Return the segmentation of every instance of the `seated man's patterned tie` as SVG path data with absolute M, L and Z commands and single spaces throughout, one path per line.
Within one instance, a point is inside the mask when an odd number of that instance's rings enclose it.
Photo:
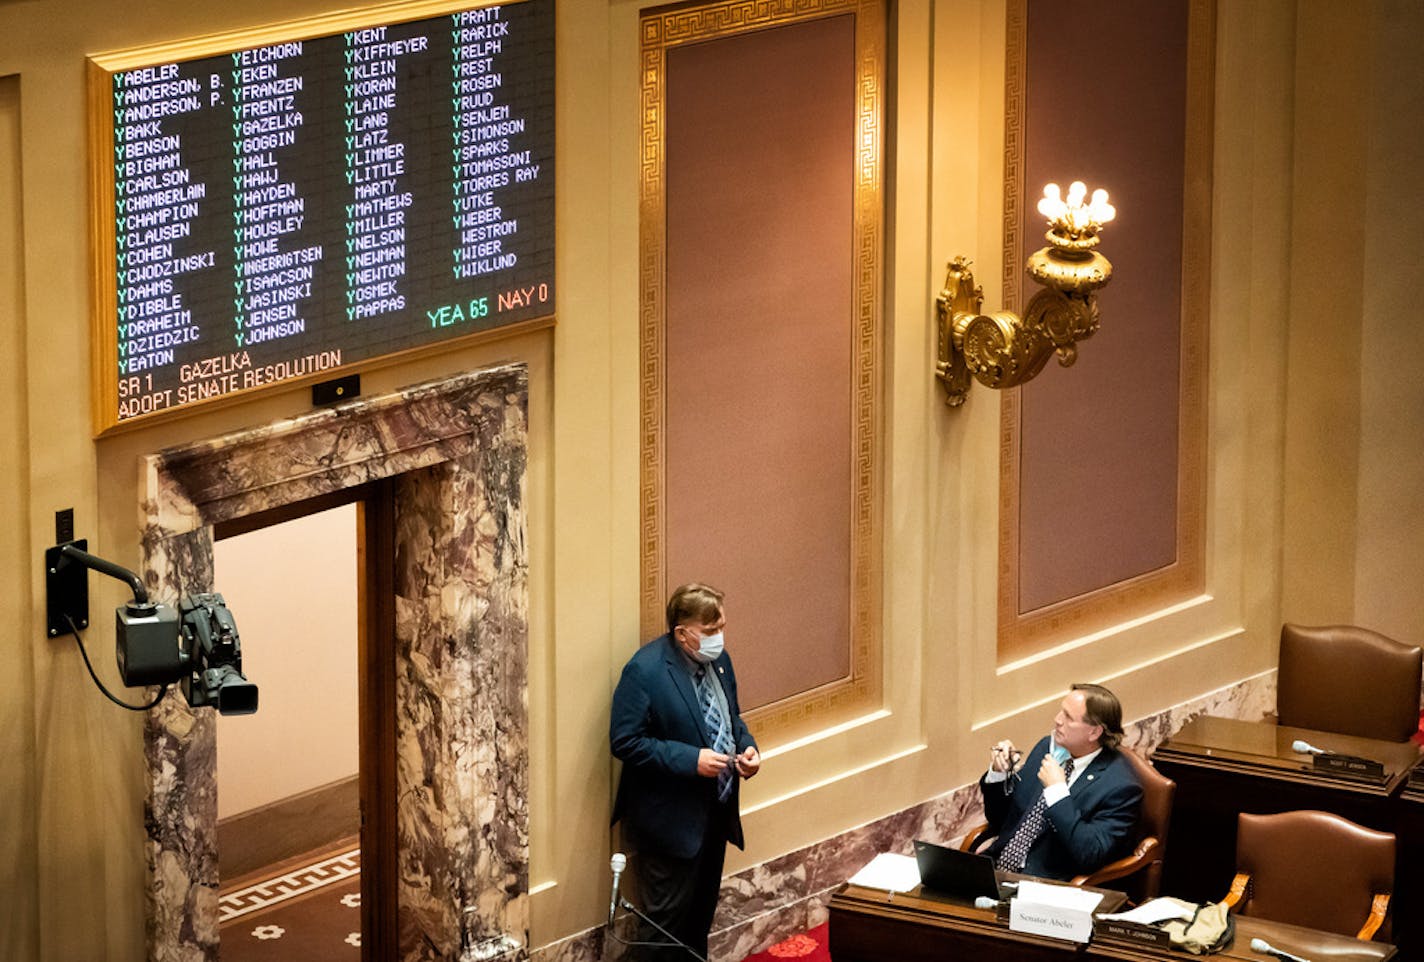
M 1046 803 L 1044 795 L 1040 795 L 1031 808 L 1026 812 L 1015 833 L 1001 852 L 996 862 L 996 867 L 1003 871 L 1021 872 L 1026 862 L 1030 849 L 1044 829 L 1046 821 Z M 1069 758 L 1063 766 L 1065 780 L 1071 777 L 1075 760 Z

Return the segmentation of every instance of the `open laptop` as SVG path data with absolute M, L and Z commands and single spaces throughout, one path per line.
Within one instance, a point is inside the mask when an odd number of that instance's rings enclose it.
M 921 879 L 922 889 L 926 894 L 937 894 L 972 903 L 976 897 L 983 896 L 997 900 L 1001 897 L 993 860 L 990 856 L 962 851 L 921 840 L 914 840 L 915 856 Z

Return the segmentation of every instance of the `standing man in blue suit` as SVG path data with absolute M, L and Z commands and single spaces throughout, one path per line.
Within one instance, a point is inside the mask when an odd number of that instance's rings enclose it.
M 998 869 L 1048 878 L 1067 879 L 1094 871 L 1130 850 L 1143 792 L 1128 761 L 1117 750 L 1123 734 L 1121 705 L 1114 694 L 1102 686 L 1076 683 L 1062 701 L 1050 735 L 1037 742 L 1025 761 L 1010 741 L 1001 741 L 992 748 L 990 770 L 981 778 L 980 786 L 990 833 L 997 836 L 985 852 L 995 858 Z
M 644 912 L 658 925 L 704 959 L 719 892 L 727 842 L 744 847 L 739 811 L 739 780 L 756 775 L 761 760 L 754 740 L 741 717 L 732 662 L 723 648 L 725 617 L 722 592 L 693 582 L 676 589 L 666 607 L 668 632 L 642 648 L 627 662 L 613 696 L 610 729 L 611 752 L 624 763 L 612 818 L 624 824 L 624 837 L 634 851 L 630 860 Z M 687 959 L 686 951 L 674 948 L 646 954 L 647 958 Z M 644 927 L 641 941 L 665 941 L 665 937 Z

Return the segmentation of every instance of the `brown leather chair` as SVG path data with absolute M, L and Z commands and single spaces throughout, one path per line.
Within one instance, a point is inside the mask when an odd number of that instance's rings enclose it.
M 1129 879 L 1128 893 L 1137 901 L 1156 897 L 1159 893 L 1167 836 L 1175 790 L 1175 782 L 1157 771 L 1153 765 L 1133 750 L 1125 747 L 1119 750 L 1132 766 L 1143 789 L 1136 840 L 1131 852 L 1091 873 L 1075 877 L 1070 881 L 1075 885 L 1099 886 L 1121 879 Z M 982 836 L 988 825 L 980 824 L 968 833 L 961 844 L 962 851 L 974 851 L 991 840 Z
M 1370 940 L 1384 925 L 1393 888 L 1396 835 L 1369 829 L 1334 814 L 1309 809 L 1269 815 L 1239 814 L 1236 853 L 1237 873 L 1225 900 L 1234 912 Z M 1381 936 L 1388 938 L 1387 926 Z
M 1281 630 L 1278 681 L 1277 716 L 1280 725 L 1390 741 L 1407 741 L 1420 727 L 1421 672 L 1424 668 L 1424 654 L 1420 647 L 1406 645 L 1367 629 L 1350 626 L 1310 627 L 1285 624 Z

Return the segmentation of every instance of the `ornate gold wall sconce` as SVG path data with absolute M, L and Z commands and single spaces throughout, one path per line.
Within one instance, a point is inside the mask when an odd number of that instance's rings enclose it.
M 1099 229 L 1115 217 L 1115 208 L 1108 203 L 1106 190 L 1094 190 L 1087 204 L 1088 191 L 1082 182 L 1073 182 L 1065 202 L 1057 184 L 1047 184 L 1037 210 L 1048 218 L 1049 229 L 1045 236 L 1050 245 L 1029 256 L 1025 270 L 1044 288 L 1031 299 L 1022 318 L 1006 310 L 982 315 L 983 287 L 977 286 L 967 258 L 957 257 L 950 261 L 944 287 L 936 299 L 938 326 L 936 375 L 945 385 L 948 406 L 962 406 L 970 388 L 970 375 L 988 387 L 1004 390 L 1027 382 L 1039 373 L 1055 351 L 1062 366 L 1071 366 L 1076 359 L 1076 343 L 1091 336 L 1099 327 L 1096 291 L 1109 282 L 1113 265 L 1096 250 Z

